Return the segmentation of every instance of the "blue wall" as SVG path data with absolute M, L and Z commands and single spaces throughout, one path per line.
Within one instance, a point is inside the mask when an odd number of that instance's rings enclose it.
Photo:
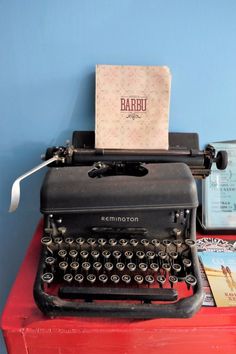
M 1 190 L 0 217 L 1 243 L 0 258 L 1 310 L 39 218 L 39 190 L 44 172 L 39 173 L 23 183 L 21 204 L 17 212 L 11 215 L 7 213 L 9 202 L 11 184 L 16 177 L 39 162 L 40 156 L 47 146 L 64 143 L 74 129 L 83 129 L 92 130 L 94 126 L 94 74 L 95 64 L 169 65 L 173 74 L 170 123 L 170 131 L 199 131 L 201 146 L 217 139 L 235 139 L 236 97 L 236 2 L 232 0 L 207 0 L 203 1 L 191 0 L 122 0 L 116 1 L 106 0 L 34 1 L 0 0 L 0 162 L 1 166 L 0 185 Z

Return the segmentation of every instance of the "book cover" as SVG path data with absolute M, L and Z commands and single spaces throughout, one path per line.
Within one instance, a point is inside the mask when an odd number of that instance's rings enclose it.
M 170 100 L 170 91 L 171 77 L 169 67 L 149 66 L 125 66 L 103 65 L 96 65 L 96 112 L 95 135 L 95 148 L 120 149 L 168 149 L 169 106 Z
M 236 254 L 233 252 L 203 252 L 201 255 L 201 260 L 208 280 L 217 306 L 220 307 L 225 307 L 236 306 Z

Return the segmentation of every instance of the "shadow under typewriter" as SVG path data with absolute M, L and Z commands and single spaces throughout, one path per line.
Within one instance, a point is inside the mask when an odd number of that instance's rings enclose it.
M 132 176 L 115 176 L 98 179 L 88 178 L 87 167 L 51 169 L 45 179 L 41 193 L 41 209 L 45 216 L 44 234 L 41 239 L 42 252 L 34 289 L 34 297 L 40 309 L 49 316 L 106 316 L 140 318 L 171 317 L 191 317 L 201 306 L 203 295 L 195 242 L 195 222 L 197 202 L 196 186 L 190 171 L 185 164 L 160 164 L 150 165 L 148 174 L 140 178 Z M 119 181 L 119 188 L 117 188 L 117 177 Z

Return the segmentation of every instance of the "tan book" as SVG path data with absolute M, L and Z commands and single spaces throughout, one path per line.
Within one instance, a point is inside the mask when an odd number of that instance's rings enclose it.
M 95 148 L 120 149 L 168 149 L 168 137 L 169 115 L 171 76 L 170 71 L 168 67 L 150 66 L 125 66 L 103 65 L 96 65 L 96 111 Z

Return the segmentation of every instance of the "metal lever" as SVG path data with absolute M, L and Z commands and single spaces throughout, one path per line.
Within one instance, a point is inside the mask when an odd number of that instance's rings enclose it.
M 27 172 L 19 177 L 15 180 L 12 186 L 11 195 L 11 201 L 10 205 L 9 212 L 14 212 L 17 208 L 19 204 L 20 198 L 20 182 L 27 177 L 53 162 L 55 161 L 62 160 L 62 158 L 57 155 L 55 155 L 55 156 L 45 161 Z

